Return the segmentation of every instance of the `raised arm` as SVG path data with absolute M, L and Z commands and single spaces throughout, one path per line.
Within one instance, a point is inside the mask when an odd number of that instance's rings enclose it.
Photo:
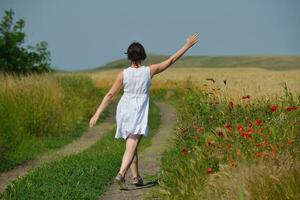
M 149 65 L 150 68 L 151 78 L 156 74 L 157 74 L 165 70 L 174 63 L 190 48 L 196 43 L 198 42 L 198 34 L 195 34 L 191 35 L 187 38 L 185 43 L 181 49 L 180 49 L 166 60 L 160 63 L 154 64 Z

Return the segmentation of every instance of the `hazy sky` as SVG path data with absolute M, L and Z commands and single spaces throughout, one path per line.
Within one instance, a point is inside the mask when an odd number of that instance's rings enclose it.
M 132 41 L 140 41 L 144 46 L 147 53 L 153 53 L 169 55 L 173 53 L 183 45 L 187 36 L 195 32 L 201 33 L 199 43 L 190 50 L 186 55 L 300 55 L 300 0 L 171 0 L 125 0 L 4 0 L 0 0 L 0 14 L 1 19 L 6 9 L 12 8 L 15 13 L 15 19 L 23 18 L 26 23 L 24 30 L 27 34 L 27 44 L 33 44 L 44 40 L 48 42 L 48 47 L 51 52 L 52 64 L 56 68 L 68 70 L 91 68 L 99 66 L 116 59 L 126 58 L 124 52 Z

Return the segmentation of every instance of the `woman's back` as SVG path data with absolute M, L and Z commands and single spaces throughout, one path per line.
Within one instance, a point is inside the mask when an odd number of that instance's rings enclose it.
M 115 137 L 118 138 L 122 138 L 126 139 L 130 134 L 139 134 L 147 136 L 148 132 L 148 123 L 149 101 L 149 92 L 151 84 L 150 67 L 146 66 L 142 66 L 135 68 L 131 66 L 123 70 L 123 76 L 124 92 L 120 100 L 117 105 L 116 116 L 117 127 Z
M 131 66 L 125 69 L 124 68 L 123 74 L 124 94 L 149 94 L 149 90 L 151 85 L 150 68 L 147 66 L 141 66 L 137 68 Z

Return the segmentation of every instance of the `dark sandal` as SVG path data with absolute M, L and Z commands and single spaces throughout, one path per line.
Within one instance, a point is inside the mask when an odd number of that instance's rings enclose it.
M 140 177 L 133 177 L 133 181 L 132 184 L 138 186 L 143 186 L 144 184 L 143 179 Z
M 125 177 L 124 177 L 120 174 L 118 174 L 115 178 L 115 180 L 118 185 L 120 190 L 127 190 L 128 188 L 126 184 Z

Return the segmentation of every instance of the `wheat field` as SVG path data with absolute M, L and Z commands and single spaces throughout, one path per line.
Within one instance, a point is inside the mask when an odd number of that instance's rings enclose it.
M 154 76 L 152 80 L 152 84 L 151 88 L 155 89 L 162 87 L 177 87 L 183 81 L 191 80 L 200 86 L 214 86 L 214 88 L 220 88 L 220 90 L 226 90 L 231 97 L 238 98 L 242 95 L 249 95 L 253 98 L 268 96 L 282 95 L 284 83 L 285 81 L 289 89 L 292 94 L 300 94 L 300 69 L 296 69 L 283 71 L 278 71 L 259 68 L 199 68 L 195 67 L 183 68 L 178 67 L 174 68 L 171 67 L 161 73 Z M 110 87 L 113 83 L 117 75 L 122 69 L 106 69 L 87 73 L 92 79 L 97 87 L 101 87 L 106 86 Z M 224 80 L 226 80 L 226 85 L 224 84 Z M 211 79 L 215 81 L 214 83 Z

